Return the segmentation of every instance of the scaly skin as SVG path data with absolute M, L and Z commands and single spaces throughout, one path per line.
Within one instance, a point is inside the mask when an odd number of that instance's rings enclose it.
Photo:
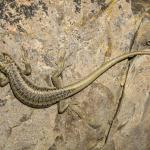
M 7 54 L 3 53 L 0 56 L 0 70 L 6 77 L 7 78 L 3 85 L 3 86 L 7 84 L 7 79 L 9 83 L 13 93 L 16 98 L 24 104 L 31 107 L 36 108 L 44 108 L 49 107 L 61 101 L 62 100 L 67 98 L 79 92 L 88 86 L 100 76 L 110 68 L 116 64 L 128 58 L 131 58 L 137 55 L 150 55 L 150 51 L 136 51 L 138 52 L 133 52 L 122 55 L 111 60 L 106 63 L 98 68 L 83 79 L 70 85 L 64 87 L 59 89 L 55 89 L 44 87 L 40 87 L 32 83 L 26 76 L 11 57 Z

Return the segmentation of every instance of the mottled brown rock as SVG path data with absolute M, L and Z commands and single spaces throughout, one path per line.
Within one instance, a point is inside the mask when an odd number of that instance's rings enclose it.
M 150 26 L 149 7 L 150 3 L 146 0 L 64 0 L 10 0 L 0 0 L 0 52 L 4 51 L 10 54 L 17 62 L 23 68 L 22 58 L 23 50 L 27 50 L 33 72 L 30 78 L 34 83 L 44 86 L 48 86 L 45 81 L 46 77 L 56 68 L 56 64 L 60 52 L 65 50 L 69 57 L 66 63 L 72 65 L 63 72 L 63 83 L 66 85 L 81 79 L 88 74 L 95 68 L 107 61 L 119 55 L 130 51 L 139 50 L 150 48 L 147 43 L 150 39 Z M 63 114 L 57 114 L 57 106 L 55 105 L 49 108 L 41 110 L 37 110 L 26 106 L 19 102 L 13 95 L 9 86 L 0 89 L 0 150 L 97 150 L 149 150 L 150 127 L 150 98 L 149 94 L 150 90 L 150 69 L 149 56 L 138 56 L 132 60 L 119 63 L 108 71 L 87 88 L 76 95 L 68 99 L 69 107 Z

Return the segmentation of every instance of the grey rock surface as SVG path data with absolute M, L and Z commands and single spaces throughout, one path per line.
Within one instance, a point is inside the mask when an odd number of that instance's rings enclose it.
M 21 67 L 23 67 L 22 59 L 24 49 L 28 54 L 28 58 L 32 66 L 33 73 L 30 78 L 36 85 L 48 86 L 45 78 L 55 70 L 57 61 L 61 52 L 66 51 L 68 58 L 65 64 L 72 64 L 63 73 L 63 84 L 67 85 L 81 79 L 103 63 L 117 56 L 130 51 L 141 50 L 150 48 L 150 15 L 150 4 L 149 0 L 10 0 L 0 0 L 0 52 L 7 52 L 12 56 Z M 150 143 L 149 145 L 150 134 L 150 56 L 138 56 L 131 60 L 126 60 L 116 65 L 100 77 L 92 84 L 84 90 L 65 101 L 69 105 L 65 112 L 58 114 L 57 105 L 42 110 L 30 108 L 19 102 L 13 95 L 9 86 L 0 88 L 0 150 L 150 150 Z

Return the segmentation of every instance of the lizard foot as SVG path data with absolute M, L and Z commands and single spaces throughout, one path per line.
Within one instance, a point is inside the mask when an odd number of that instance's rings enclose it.
M 22 62 L 25 66 L 25 70 L 22 70 L 23 74 L 28 75 L 26 76 L 31 75 L 32 70 L 31 67 L 30 63 L 29 62 L 29 58 L 27 50 L 26 51 L 24 47 L 22 47 L 22 53 L 23 51 L 22 56 Z
M 9 83 L 9 79 L 7 77 L 3 77 L 1 73 L 0 76 L 0 87 L 4 87 L 5 86 Z
M 65 63 L 68 58 L 70 55 L 66 56 L 66 52 L 64 51 L 60 51 L 58 58 L 59 56 L 59 58 L 57 62 L 56 63 L 56 71 L 55 69 L 52 73 L 51 80 L 53 84 L 57 89 L 62 88 L 63 88 L 62 77 L 63 79 L 62 73 L 65 69 L 69 67 L 71 65 L 66 65 Z M 60 101 L 58 104 L 58 113 L 62 114 L 63 113 L 66 111 L 69 105 L 69 104 L 68 100 L 63 100 L 65 101 Z
M 60 51 L 58 58 L 59 56 L 59 58 L 57 62 L 54 64 L 56 64 L 56 68 L 54 72 L 53 71 L 53 76 L 57 76 L 57 77 L 61 76 L 62 78 L 62 72 L 67 68 L 71 66 L 70 64 L 68 65 L 65 64 L 65 63 L 71 54 L 67 56 L 66 55 L 66 51 Z

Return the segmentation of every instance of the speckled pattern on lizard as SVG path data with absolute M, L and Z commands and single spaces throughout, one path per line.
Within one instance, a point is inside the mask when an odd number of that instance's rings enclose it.
M 49 107 L 79 92 L 88 86 L 100 76 L 110 68 L 116 64 L 126 59 L 131 58 L 132 58 L 137 55 L 150 55 L 150 50 L 146 49 L 148 50 L 141 51 L 137 51 L 124 54 L 113 59 L 103 64 L 103 65 L 96 69 L 84 78 L 79 81 L 76 82 L 67 86 L 61 87 L 60 88 L 54 87 L 41 87 L 36 85 L 30 81 L 27 77 L 27 76 L 31 74 L 31 68 L 29 63 L 24 62 L 25 64 L 25 70 L 22 70 L 17 64 L 11 56 L 5 53 L 1 53 L 0 56 L 0 72 L 4 74 L 5 75 L 5 79 L 1 77 L 0 78 L 0 86 L 3 87 L 7 85 L 9 82 L 12 91 L 15 97 L 24 104 L 30 107 L 37 108 L 44 108 Z M 58 71 L 55 75 L 56 77 L 60 76 L 65 67 L 63 66 L 65 65 L 60 65 L 60 69 Z M 64 64 L 64 62 L 61 63 Z

